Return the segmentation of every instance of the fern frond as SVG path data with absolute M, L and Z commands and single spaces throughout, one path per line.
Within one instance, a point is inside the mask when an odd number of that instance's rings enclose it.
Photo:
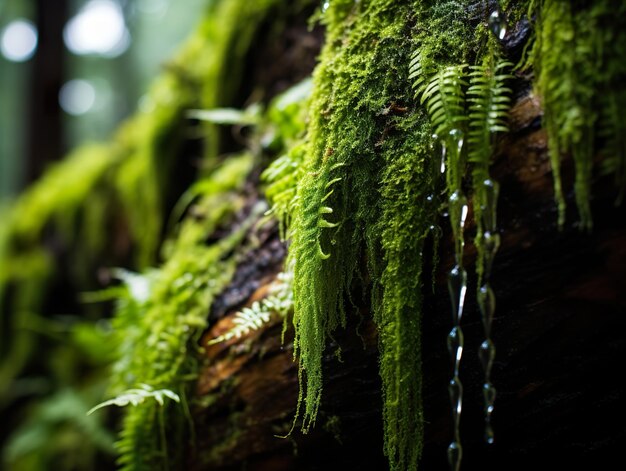
M 90 415 L 94 412 L 105 407 L 114 405 L 120 407 L 124 407 L 128 405 L 136 406 L 142 403 L 146 400 L 150 398 L 154 399 L 159 405 L 163 406 L 165 402 L 165 398 L 168 398 L 175 402 L 180 403 L 180 399 L 179 395 L 168 389 L 163 389 L 155 390 L 152 386 L 145 384 L 140 384 L 138 388 L 130 389 L 112 399 L 103 402 L 95 406 L 86 413 Z
M 264 309 L 265 305 L 255 301 L 249 308 L 247 307 L 236 313 L 233 321 L 234 327 L 225 333 L 215 338 L 208 342 L 208 345 L 212 345 L 224 342 L 235 338 L 239 338 L 247 334 L 251 331 L 257 330 L 270 321 L 271 311 Z
M 434 133 L 442 138 L 462 125 L 467 119 L 465 112 L 465 95 L 464 90 L 467 85 L 464 75 L 466 64 L 444 67 L 440 72 L 433 76 L 428 82 L 421 85 L 420 102 L 426 107 Z
M 208 346 L 228 341 L 234 338 L 239 338 L 253 331 L 258 330 L 270 321 L 272 314 L 276 314 L 283 318 L 293 309 L 293 293 L 291 281 L 293 275 L 284 272 L 278 275 L 278 284 L 270 289 L 270 295 L 260 302 L 256 301 L 250 307 L 246 307 L 236 313 L 233 322 L 234 325 L 232 329 L 208 342 Z
M 302 143 L 293 147 L 290 151 L 273 161 L 262 174 L 261 178 L 267 185 L 265 192 L 266 196 L 272 207 L 266 212 L 266 216 L 273 215 L 278 219 L 279 225 L 279 233 L 282 240 L 288 239 L 292 234 L 288 233 L 291 227 L 291 221 L 297 202 L 297 185 L 300 180 L 302 172 L 304 155 L 304 146 Z
M 510 74 L 505 73 L 506 69 L 513 66 L 510 62 L 499 61 L 494 65 L 488 63 L 470 67 L 470 84 L 467 93 L 469 123 L 468 128 L 468 142 L 469 146 L 468 155 L 469 161 L 475 164 L 475 169 L 485 170 L 493 153 L 493 137 L 496 132 L 508 132 L 507 119 L 511 101 L 510 96 L 512 92 L 506 85 L 506 81 L 512 78 Z
M 415 98 L 421 96 L 429 81 L 436 72 L 428 66 L 424 66 L 424 62 L 421 51 L 419 49 L 413 53 L 409 66 L 409 72 L 408 79 L 413 80 L 412 87 L 415 91 Z

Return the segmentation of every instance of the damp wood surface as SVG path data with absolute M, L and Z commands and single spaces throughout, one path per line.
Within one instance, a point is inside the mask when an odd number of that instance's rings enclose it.
M 484 337 L 475 298 L 473 226 L 466 228 L 466 265 L 470 274 L 466 311 L 462 324 L 465 335 L 465 350 L 460 372 L 465 390 L 461 431 L 464 453 L 462 469 L 500 470 L 605 468 L 620 457 L 620 445 L 626 438 L 619 373 L 626 346 L 623 334 L 626 326 L 626 209 L 614 206 L 615 192 L 610 181 L 597 176 L 593 190 L 594 231 L 584 232 L 578 229 L 573 191 L 567 191 L 568 210 L 566 227 L 559 231 L 545 133 L 541 128 L 541 104 L 530 91 L 520 96 L 511 112 L 511 132 L 500 144 L 491 175 L 502 184 L 497 213 L 502 242 L 493 267 L 492 284 L 498 301 L 492 336 L 498 350 L 491 378 L 498 392 L 493 419 L 495 443 L 489 447 L 483 443 L 482 370 L 476 352 Z M 347 326 L 327 348 L 324 363 L 324 386 L 322 403 L 316 426 L 308 435 L 291 429 L 298 392 L 297 366 L 293 361 L 292 330 L 281 343 L 282 320 L 275 318 L 258 331 L 207 348 L 192 412 L 196 433 L 187 453 L 189 470 L 273 470 L 388 469 L 383 455 L 380 386 L 376 333 L 366 300 L 357 298 Z M 424 374 L 425 444 L 420 469 L 447 470 L 446 449 L 453 432 L 447 388 L 450 366 L 445 340 L 452 323 L 445 275 L 454 262 L 452 235 L 444 233 L 434 291 L 424 282 L 423 363 Z M 205 343 L 230 329 L 236 311 L 264 297 L 280 266 L 284 251 L 276 231 L 265 231 L 254 256 L 244 259 L 228 292 L 242 294 L 217 301 L 221 311 L 201 341 Z M 573 164 L 566 158 L 561 169 L 565 188 L 572 188 Z

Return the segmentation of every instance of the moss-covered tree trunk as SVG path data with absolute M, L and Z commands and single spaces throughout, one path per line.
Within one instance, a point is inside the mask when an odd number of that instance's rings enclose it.
M 465 394 L 461 430 L 464 451 L 463 469 L 580 469 L 584 467 L 607 467 L 621 455 L 619 448 L 626 432 L 620 413 L 620 359 L 625 352 L 626 221 L 624 208 L 614 205 L 615 194 L 609 177 L 598 178 L 593 185 L 594 231 L 587 233 L 579 231 L 573 190 L 565 194 L 569 223 L 560 229 L 554 197 L 554 177 L 549 157 L 546 131 L 542 126 L 544 112 L 529 76 L 519 75 L 514 84 L 514 103 L 510 112 L 509 133 L 499 142 L 490 175 L 502 185 L 498 206 L 501 245 L 490 276 L 497 301 L 492 337 L 498 350 L 491 378 L 498 391 L 493 418 L 495 441 L 491 446 L 484 441 L 483 373 L 477 352 L 484 335 L 477 304 L 469 299 L 463 324 L 466 345 L 461 373 Z M 370 295 L 353 292 L 347 330 L 340 330 L 328 346 L 324 358 L 324 394 L 315 429 L 306 435 L 291 429 L 298 396 L 298 369 L 293 360 L 293 334 L 288 330 L 285 342 L 281 341 L 282 322 L 276 318 L 256 332 L 209 347 L 196 391 L 202 405 L 193 411 L 196 441 L 189 449 L 190 469 L 237 470 L 387 469 L 383 448 L 382 404 L 376 329 L 370 317 Z M 424 286 L 423 349 L 425 440 L 421 469 L 446 470 L 446 449 L 454 434 L 448 393 L 449 363 L 446 338 L 452 324 L 446 274 L 454 264 L 453 233 L 444 230 L 433 291 Z M 263 298 L 284 260 L 284 249 L 276 232 L 261 234 L 262 246 L 240 266 L 232 284 L 212 310 L 214 325 L 204 336 L 205 343 L 232 328 L 235 312 Z M 518 57 L 530 31 L 525 19 L 508 34 L 505 46 L 510 57 Z M 575 169 L 570 157 L 561 163 L 561 177 L 566 187 L 572 187 Z M 467 270 L 473 272 L 477 250 L 471 245 L 466 248 Z M 470 277 L 468 292 L 476 289 L 476 277 Z M 441 216 L 441 228 L 449 226 Z
M 608 468 L 620 455 L 625 432 L 621 409 L 620 363 L 625 351 L 626 221 L 624 208 L 613 206 L 614 192 L 603 178 L 594 184 L 594 231 L 587 235 L 571 224 L 559 231 L 553 199 L 553 180 L 547 155 L 546 134 L 541 125 L 542 109 L 536 97 L 528 91 L 519 96 L 512 110 L 511 134 L 499 146 L 492 174 L 503 184 L 499 205 L 502 244 L 493 269 L 493 287 L 498 301 L 492 336 L 498 350 L 492 378 L 499 392 L 493 417 L 495 444 L 486 446 L 483 439 L 482 369 L 476 353 L 483 336 L 477 306 L 470 302 L 464 322 L 466 349 L 461 375 L 465 387 L 464 412 L 461 427 L 465 469 L 505 470 Z M 359 326 L 360 337 L 350 328 L 338 334 L 324 358 L 325 389 L 316 428 L 306 436 L 296 431 L 284 438 L 291 428 L 298 392 L 297 367 L 293 361 L 292 334 L 281 343 L 281 322 L 277 319 L 249 335 L 209 347 L 196 392 L 202 406 L 193 411 L 196 443 L 189 451 L 189 469 L 206 470 L 247 470 L 387 469 L 382 447 L 381 397 L 375 326 L 367 319 L 368 301 L 358 296 L 349 318 L 350 327 Z M 423 332 L 425 428 L 425 446 L 421 469 L 447 470 L 446 449 L 452 435 L 452 421 L 448 396 L 449 366 L 446 338 L 451 322 L 445 274 L 454 262 L 451 235 L 446 234 L 440 249 L 441 262 L 433 294 L 426 288 Z M 239 296 L 229 303 L 229 293 L 245 292 L 247 305 L 264 297 L 284 253 L 276 233 L 262 235 L 263 246 L 239 268 L 241 272 L 213 314 L 217 322 L 204 338 L 208 341 L 232 327 L 233 314 L 241 307 Z M 563 163 L 564 179 L 572 178 L 572 161 Z M 341 359 L 333 353 L 341 345 Z

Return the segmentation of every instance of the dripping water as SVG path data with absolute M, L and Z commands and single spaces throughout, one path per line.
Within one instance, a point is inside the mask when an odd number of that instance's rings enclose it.
M 441 154 L 439 170 L 441 174 L 445 173 L 446 167 L 446 158 L 447 148 L 445 140 L 439 141 L 439 137 L 435 132 L 431 137 L 433 143 L 439 142 L 441 149 Z M 435 148 L 434 144 L 430 146 L 433 151 Z
M 448 173 L 448 178 L 452 180 L 456 189 L 449 195 L 447 211 L 443 217 L 449 216 L 454 236 L 454 242 L 455 264 L 448 274 L 448 288 L 452 306 L 452 327 L 447 338 L 447 345 L 451 364 L 452 376 L 448 386 L 453 422 L 453 439 L 448 448 L 447 455 L 451 471 L 459 471 L 462 459 L 462 448 L 460 436 L 460 422 L 462 410 L 463 388 L 460 378 L 460 364 L 463 353 L 464 341 L 461 325 L 467 289 L 467 273 L 463 266 L 464 236 L 465 225 L 468 213 L 468 202 L 461 190 L 457 172 L 459 167 L 464 143 L 463 132 L 459 129 L 453 129 L 441 140 L 437 134 L 432 135 L 433 142 L 437 142 L 441 147 L 441 157 L 439 169 L 440 174 Z M 435 151 L 434 144 L 431 150 Z
M 459 471 L 462 458 L 462 449 L 460 437 L 460 422 L 462 410 L 463 388 L 459 375 L 464 342 L 461 325 L 467 288 L 467 273 L 463 266 L 464 232 L 468 211 L 467 200 L 458 187 L 449 197 L 448 208 L 455 241 L 455 265 L 450 271 L 448 277 L 448 288 L 452 306 L 452 317 L 453 325 L 448 337 L 447 342 L 452 368 L 452 378 L 449 383 L 448 388 L 451 404 L 453 423 L 453 440 L 448 449 L 448 460 L 451 471 Z M 456 152 L 461 152 L 463 143 L 462 135 L 455 135 L 451 132 L 451 137 L 455 139 L 457 144 Z
M 508 28 L 507 22 L 505 14 L 501 10 L 499 6 L 490 14 L 488 22 L 490 31 L 501 41 L 505 38 Z
M 464 140 L 463 133 L 460 129 L 454 128 L 450 130 L 449 134 L 452 140 L 456 145 L 457 158 L 460 157 L 464 143 Z
M 496 351 L 495 346 L 491 338 L 492 324 L 496 306 L 496 299 L 489 282 L 494 258 L 500 244 L 500 236 L 496 232 L 496 210 L 499 187 L 497 182 L 487 179 L 482 182 L 482 192 L 484 199 L 481 203 L 482 222 L 483 228 L 482 240 L 483 250 L 482 261 L 484 269 L 480 287 L 478 288 L 477 299 L 484 331 L 484 339 L 479 349 L 479 356 L 484 372 L 483 391 L 485 422 L 485 439 L 488 444 L 494 443 L 494 434 L 491 422 L 496 396 L 496 390 L 491 381 L 491 373 Z

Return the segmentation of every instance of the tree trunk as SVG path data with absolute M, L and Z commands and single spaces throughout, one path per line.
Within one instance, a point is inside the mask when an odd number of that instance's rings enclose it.
M 40 0 L 36 2 L 37 20 L 37 26 L 39 33 L 39 46 L 35 55 L 34 60 L 30 99 L 30 109 L 28 139 L 29 150 L 27 176 L 28 182 L 32 182 L 38 178 L 49 164 L 60 159 L 65 151 L 63 147 L 63 139 L 62 112 L 59 102 L 59 93 L 64 77 L 64 59 L 63 28 L 67 19 L 67 2 L 63 0 L 52 2 L 45 0 Z

